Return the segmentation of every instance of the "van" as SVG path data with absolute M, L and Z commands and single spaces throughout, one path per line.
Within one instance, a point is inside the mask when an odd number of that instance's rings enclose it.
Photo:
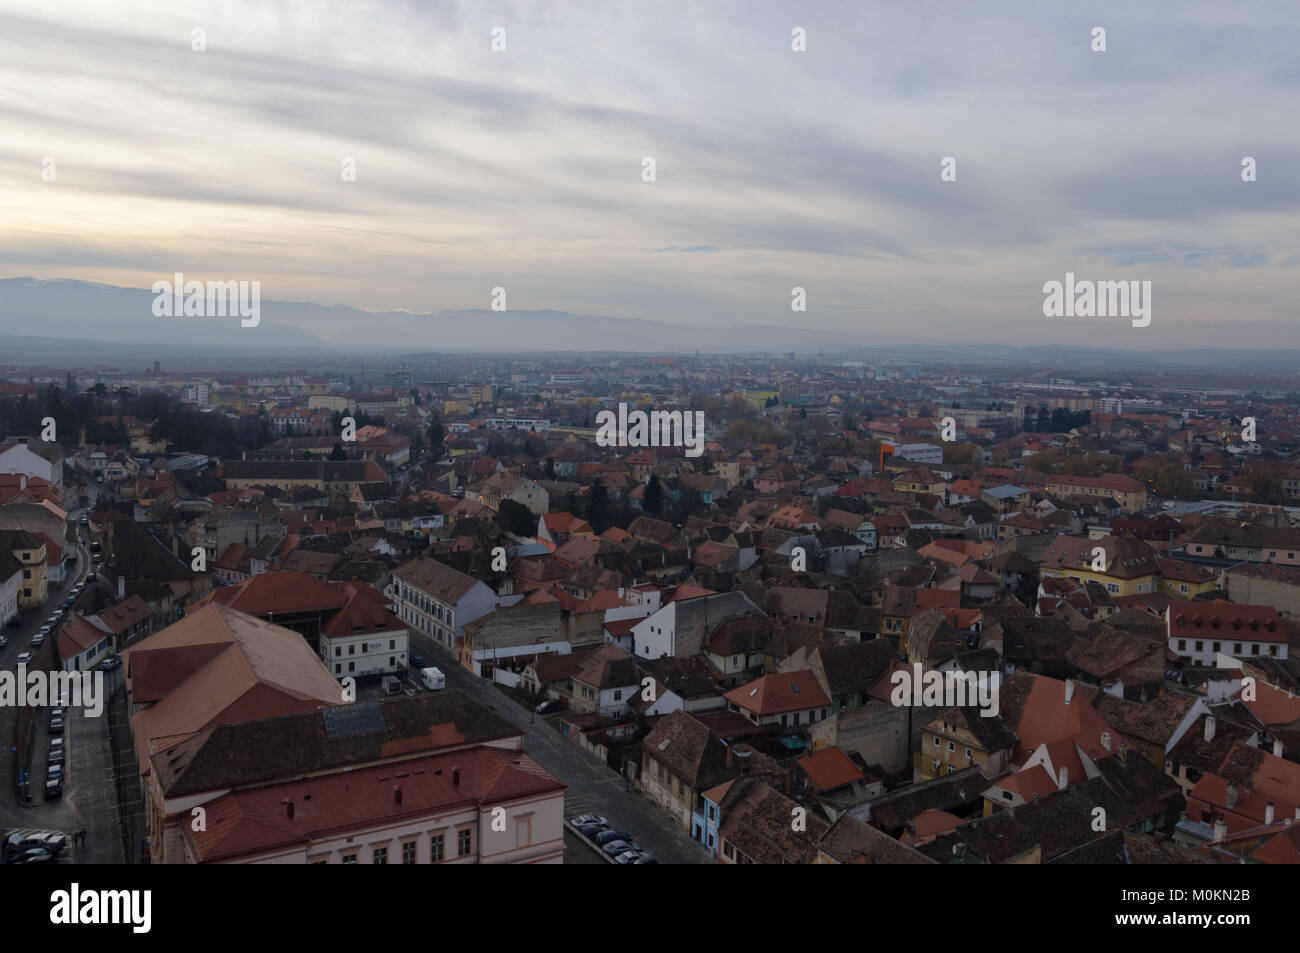
M 421 670 L 421 676 L 423 684 L 430 690 L 441 690 L 445 688 L 445 676 L 437 667 L 429 667 Z
M 401 692 L 401 680 L 394 675 L 384 676 L 381 682 L 383 691 L 385 695 L 394 695 Z

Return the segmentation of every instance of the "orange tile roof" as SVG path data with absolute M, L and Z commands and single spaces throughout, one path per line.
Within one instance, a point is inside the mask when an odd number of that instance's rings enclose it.
M 723 696 L 741 708 L 759 715 L 768 715 L 830 706 L 830 701 L 811 671 L 806 669 L 787 673 L 772 673 L 733 689 Z
M 830 746 L 797 760 L 797 764 L 807 775 L 815 791 L 822 792 L 832 791 L 856 782 L 864 780 L 864 775 L 852 760 L 837 746 Z

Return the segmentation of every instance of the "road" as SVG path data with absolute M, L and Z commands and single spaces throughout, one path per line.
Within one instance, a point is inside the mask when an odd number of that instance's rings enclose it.
M 35 738 L 31 751 L 30 784 L 32 799 L 28 802 L 17 791 L 10 797 L 0 797 L 0 828 L 49 828 L 69 833 L 87 830 L 86 846 L 69 848 L 74 863 L 122 863 L 123 854 L 106 717 L 89 718 L 84 709 L 68 709 L 65 719 L 65 782 L 62 798 L 43 799 L 48 745 L 48 708 L 37 712 Z M 47 600 L 40 608 L 24 610 L 24 624 L 3 630 L 10 643 L 0 651 L 0 667 L 14 672 L 18 654 L 30 650 L 31 639 L 90 569 L 91 558 L 80 520 L 83 509 L 69 510 L 69 523 L 77 528 L 76 560 L 66 581 L 49 587 Z M 17 708 L 0 707 L 0 778 L 12 778 Z M 105 696 L 116 683 L 118 673 L 111 673 L 104 685 Z M 71 487 L 66 492 L 71 499 L 78 491 Z
M 525 737 L 525 748 L 539 763 L 569 787 L 565 795 L 565 817 L 590 812 L 606 817 L 614 828 L 632 833 L 638 842 L 661 863 L 700 864 L 714 862 L 707 851 L 653 804 L 637 793 L 626 791 L 624 778 L 563 737 L 550 721 L 538 717 L 488 682 L 469 673 L 458 664 L 452 654 L 412 632 L 412 650 L 423 655 L 428 665 L 435 665 L 446 674 L 447 687 L 459 689 L 475 700 L 490 707 L 521 730 Z M 575 855 L 566 849 L 566 861 Z

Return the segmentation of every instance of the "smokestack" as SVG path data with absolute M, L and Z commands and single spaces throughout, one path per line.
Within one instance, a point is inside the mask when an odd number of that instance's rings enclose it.
M 1071 703 L 1074 687 L 1073 679 L 1067 679 L 1065 685 L 1065 704 L 1068 705 Z
M 1220 816 L 1214 821 L 1214 835 L 1213 840 L 1217 843 L 1222 841 L 1226 838 L 1227 830 L 1226 820 Z
M 1230 809 L 1236 806 L 1238 799 L 1239 790 L 1237 785 L 1233 783 L 1226 784 L 1225 801 L 1225 806 Z
M 1207 715 L 1205 719 L 1204 737 L 1207 742 L 1213 740 L 1215 734 L 1216 722 L 1215 716 L 1211 715 Z
M 1059 790 L 1065 790 L 1068 786 L 1068 768 L 1062 767 L 1059 772 Z
M 1266 805 L 1264 823 L 1267 826 L 1274 823 L 1275 811 L 1275 806 L 1273 802 L 1268 802 Z

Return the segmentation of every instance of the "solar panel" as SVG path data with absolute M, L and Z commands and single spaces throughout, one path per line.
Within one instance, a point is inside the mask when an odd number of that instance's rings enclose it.
M 376 700 L 327 708 L 322 710 L 327 736 L 331 738 L 345 737 L 385 731 L 387 727 L 379 704 Z

